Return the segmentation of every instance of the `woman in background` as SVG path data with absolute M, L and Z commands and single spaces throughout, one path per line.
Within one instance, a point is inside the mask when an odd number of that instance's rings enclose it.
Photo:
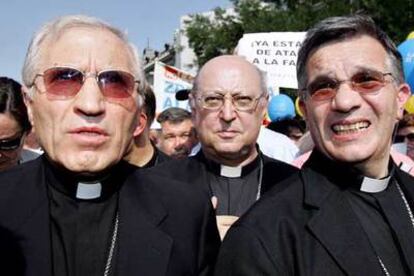
M 26 107 L 23 100 L 20 84 L 12 79 L 5 77 L 0 77 L 0 171 L 7 169 L 18 164 L 23 161 L 21 157 L 25 137 L 31 131 L 31 125 L 28 118 Z

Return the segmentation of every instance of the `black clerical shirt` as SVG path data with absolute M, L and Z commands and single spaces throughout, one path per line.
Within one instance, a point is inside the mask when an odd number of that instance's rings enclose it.
M 413 275 L 414 271 L 410 271 L 409 264 L 414 255 L 414 226 L 411 221 L 408 212 L 401 195 L 398 190 L 396 185 L 397 181 L 394 176 L 395 164 L 390 160 L 389 168 L 390 174 L 390 179 L 386 188 L 379 192 L 365 192 L 361 191 L 361 186 L 364 181 L 364 176 L 359 173 L 353 166 L 346 163 L 334 162 L 330 160 L 316 150 L 312 157 L 312 168 L 326 176 L 332 183 L 340 187 L 352 210 L 358 220 L 364 231 L 361 235 L 365 236 L 378 258 L 379 266 L 381 259 L 389 275 Z
M 240 169 L 240 175 L 233 177 L 224 176 L 221 172 L 222 165 L 219 164 L 211 160 L 204 159 L 208 173 L 208 179 L 211 195 L 212 196 L 216 196 L 218 200 L 218 204 L 216 210 L 216 215 L 225 215 L 240 216 L 252 206 L 257 199 L 259 185 L 262 180 L 260 175 L 263 169 L 263 162 L 259 154 L 254 160 Z
M 402 235 L 406 235 L 410 236 L 410 229 L 401 229 L 391 221 L 387 215 L 391 215 L 402 220 L 408 219 L 408 215 L 403 202 L 398 193 L 392 181 L 390 187 L 383 191 L 378 193 L 368 193 L 359 191 L 352 188 L 346 196 L 351 205 L 354 212 L 357 216 L 373 249 L 378 257 L 383 263 L 387 271 L 392 275 L 409 275 L 409 270 L 399 242 L 398 237 Z M 391 204 L 394 206 L 385 206 Z M 412 233 L 414 229 L 411 229 Z
M 68 172 L 47 165 L 46 174 L 48 188 L 50 209 L 52 256 L 52 265 L 53 275 L 64 276 L 86 276 L 103 275 L 108 260 L 109 250 L 112 241 L 115 221 L 118 205 L 118 192 L 132 166 L 122 162 L 101 179 L 102 191 L 98 198 L 88 200 L 78 199 L 76 195 L 78 179 Z M 111 269 L 109 275 L 114 275 L 116 260 L 116 249 L 111 261 Z

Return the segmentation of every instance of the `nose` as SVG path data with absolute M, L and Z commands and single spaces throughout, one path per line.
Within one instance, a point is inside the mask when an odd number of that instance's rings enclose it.
M 174 142 L 174 148 L 176 149 L 180 149 L 185 143 L 185 138 L 180 136 L 176 136 Z
M 361 104 L 362 98 L 358 91 L 353 90 L 349 82 L 345 82 L 340 85 L 339 86 L 332 101 L 331 100 L 332 109 L 341 113 L 347 113 L 353 110 L 358 108 Z
M 78 93 L 75 98 L 75 111 L 82 114 L 89 116 L 98 116 L 104 113 L 105 109 L 105 98 L 101 92 L 97 82 L 95 78 L 91 77 L 86 78 L 81 89 Z
M 220 117 L 223 121 L 228 122 L 229 122 L 233 121 L 236 117 L 236 111 L 234 105 L 233 107 L 232 99 L 227 97 L 224 97 L 223 107 L 222 108 L 220 112 Z

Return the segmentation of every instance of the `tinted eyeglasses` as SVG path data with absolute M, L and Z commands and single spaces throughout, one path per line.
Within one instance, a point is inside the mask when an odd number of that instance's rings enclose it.
M 327 76 L 318 77 L 307 86 L 302 92 L 306 92 L 305 96 L 309 96 L 314 101 L 326 101 L 331 99 L 335 97 L 337 91 L 340 85 L 344 83 L 349 82 L 352 89 L 363 95 L 368 94 L 374 94 L 384 87 L 387 83 L 392 81 L 393 78 L 392 73 L 388 72 L 384 73 L 378 71 L 368 70 L 355 73 L 350 79 L 344 80 L 339 80 L 331 78 Z M 390 76 L 392 77 L 386 80 L 386 76 Z
M 80 70 L 68 67 L 53 67 L 46 70 L 41 74 L 37 74 L 32 84 L 35 85 L 35 81 L 37 77 L 43 77 L 44 91 L 39 89 L 42 93 L 45 92 L 49 99 L 63 100 L 71 98 L 77 95 L 77 94 L 81 89 L 85 81 L 89 77 L 94 77 L 96 80 L 101 92 L 105 98 L 114 99 L 121 99 L 130 97 L 134 93 L 135 83 L 139 83 L 131 73 L 119 70 L 106 70 L 95 73 L 85 73 L 80 71 Z
M 239 111 L 250 111 L 256 109 L 258 102 L 264 95 L 263 94 L 255 98 L 251 96 L 245 95 L 235 95 L 229 97 L 231 101 L 234 108 Z M 222 108 L 227 97 L 225 95 L 219 94 L 210 93 L 205 95 L 199 96 L 197 99 L 200 103 L 203 108 L 216 111 Z
M 22 141 L 23 135 L 24 134 L 20 134 L 17 138 L 10 139 L 6 139 L 0 140 L 0 151 L 10 151 L 15 150 L 20 147 Z

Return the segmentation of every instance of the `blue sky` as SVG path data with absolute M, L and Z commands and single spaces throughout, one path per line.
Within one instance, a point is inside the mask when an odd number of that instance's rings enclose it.
M 0 29 L 0 75 L 11 77 L 19 81 L 21 77 L 20 73 L 27 47 L 33 33 L 45 22 L 62 15 L 82 13 L 100 18 L 114 25 L 119 28 L 127 31 L 131 41 L 139 47 L 140 53 L 147 44 L 148 38 L 151 47 L 162 51 L 164 43 L 172 42 L 174 32 L 179 26 L 179 18 L 183 15 L 207 11 L 217 7 L 230 7 L 232 3 L 228 0 L 152 0 L 148 1 L 136 0 L 20 0 L 7 1 L 2 0 L 1 4 Z

